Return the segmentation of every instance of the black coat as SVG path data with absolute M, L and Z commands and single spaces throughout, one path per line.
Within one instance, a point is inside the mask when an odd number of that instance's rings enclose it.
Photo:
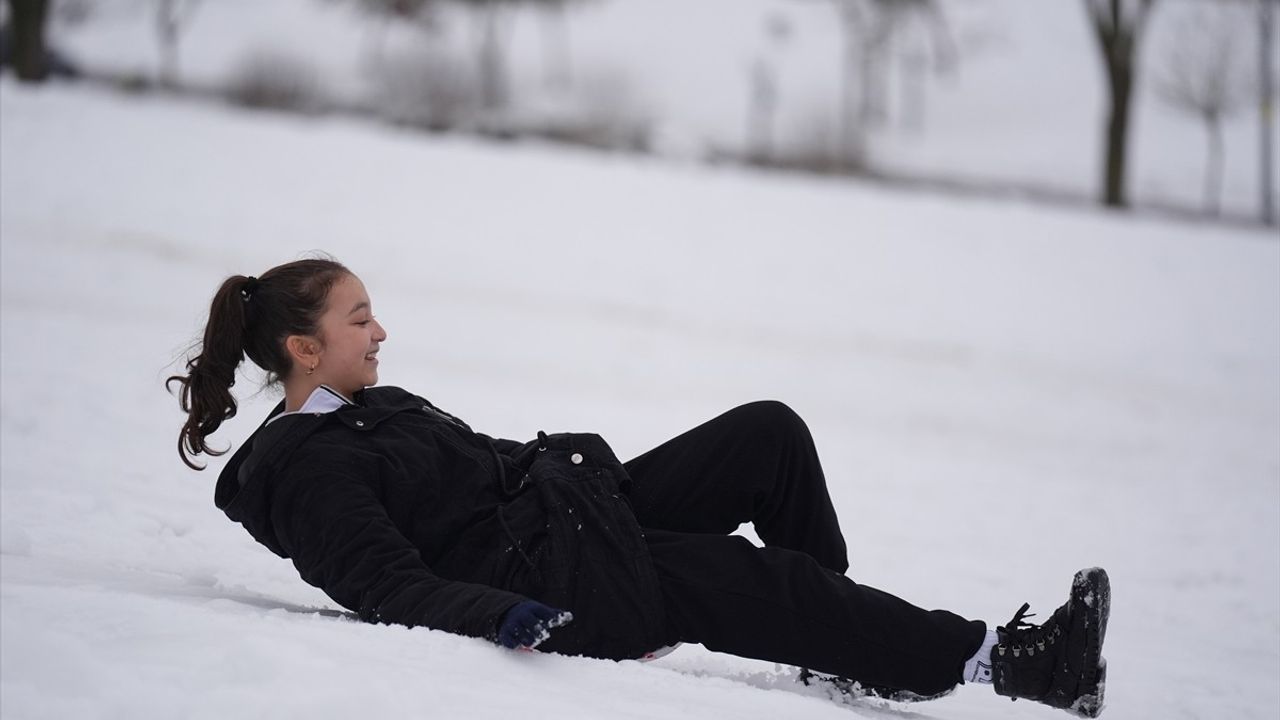
M 557 434 L 523 444 L 482 435 L 423 399 L 398 388 L 380 386 L 357 393 L 356 404 L 323 414 L 290 415 L 260 427 L 221 471 L 214 503 L 277 555 L 291 559 L 302 578 L 366 621 L 420 626 L 491 639 L 505 611 L 526 597 L 575 613 L 574 622 L 557 630 L 542 649 L 618 659 L 637 657 L 664 644 L 662 600 L 644 538 L 624 491 L 630 482 L 622 465 L 602 438 L 588 434 Z

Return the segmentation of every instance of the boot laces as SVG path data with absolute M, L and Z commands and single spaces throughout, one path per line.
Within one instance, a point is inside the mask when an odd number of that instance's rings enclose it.
M 1062 631 L 1060 624 L 1053 621 L 1040 625 L 1026 622 L 1025 618 L 1034 617 L 1035 613 L 1028 613 L 1030 603 L 1024 603 L 1008 624 L 997 628 L 1001 641 L 996 647 L 997 654 L 1002 657 L 1011 654 L 1015 658 L 1020 658 L 1024 653 L 1029 657 L 1034 657 L 1037 652 L 1043 653 L 1061 637 Z

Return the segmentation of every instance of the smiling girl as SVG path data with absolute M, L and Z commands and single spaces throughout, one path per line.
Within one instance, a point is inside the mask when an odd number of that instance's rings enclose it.
M 214 297 L 200 350 L 174 378 L 187 419 L 179 435 L 179 455 L 193 469 L 195 455 L 220 455 L 206 440 L 238 407 L 230 389 L 245 355 L 284 388 L 284 399 L 222 469 L 214 503 L 269 550 L 292 561 L 300 576 L 366 621 L 428 627 L 517 647 L 612 659 L 644 658 L 683 642 L 700 643 L 713 650 L 798 666 L 804 678 L 820 678 L 842 689 L 900 699 L 936 698 L 962 683 L 992 684 L 998 694 L 1031 699 L 1093 718 L 1101 711 L 1106 666 L 1101 654 L 1109 608 L 1109 578 L 1100 568 L 1077 572 L 1068 601 L 1040 626 L 1026 623 L 1026 605 L 997 630 L 944 610 L 927 610 L 847 578 L 847 550 L 809 431 L 800 417 L 780 402 L 756 402 L 733 409 L 623 464 L 597 434 L 543 433 L 527 442 L 489 437 L 414 393 L 378 386 L 378 356 L 386 337 L 363 282 L 336 261 L 314 258 L 281 265 L 258 277 L 234 276 L 223 282 Z M 765 548 L 729 533 L 751 521 Z

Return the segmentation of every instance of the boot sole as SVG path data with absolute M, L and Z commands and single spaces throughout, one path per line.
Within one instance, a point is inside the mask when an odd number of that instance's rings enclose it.
M 1097 669 L 1097 679 L 1092 694 L 1082 694 L 1073 704 L 1071 710 L 1082 717 L 1095 718 L 1099 716 L 1104 706 L 1104 698 L 1106 667 L 1106 661 L 1103 657 Z
M 1096 718 L 1102 711 L 1104 703 L 1106 663 L 1101 654 L 1110 612 L 1111 592 L 1108 574 L 1101 568 L 1090 568 L 1077 573 L 1073 581 L 1072 590 L 1073 608 L 1084 607 L 1086 611 L 1084 624 L 1086 633 L 1085 656 L 1085 671 L 1078 687 L 1079 694 L 1069 710 L 1083 717 Z
M 865 698 L 905 703 L 927 702 L 945 697 L 955 692 L 954 686 L 938 693 L 925 695 L 910 691 L 865 684 L 845 678 L 830 675 L 801 668 L 797 679 L 805 685 L 825 688 L 845 698 L 856 700 Z

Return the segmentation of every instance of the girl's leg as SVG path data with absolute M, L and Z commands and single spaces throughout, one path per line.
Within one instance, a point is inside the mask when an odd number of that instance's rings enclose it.
M 652 531 L 645 534 L 662 589 L 669 640 L 700 643 L 711 650 L 808 668 L 873 685 L 929 695 L 945 691 L 961 681 L 964 664 L 981 646 L 987 630 L 983 622 L 967 620 L 944 610 L 927 611 L 887 593 L 858 583 L 822 567 L 806 554 L 780 548 L 758 548 L 742 537 Z
M 825 568 L 842 574 L 848 569 L 847 551 L 809 430 L 801 418 L 783 403 L 764 401 L 740 406 L 694 428 L 624 464 L 633 481 L 629 495 L 641 527 L 693 533 L 731 534 L 742 523 L 752 522 L 759 537 L 766 545 L 804 552 Z

